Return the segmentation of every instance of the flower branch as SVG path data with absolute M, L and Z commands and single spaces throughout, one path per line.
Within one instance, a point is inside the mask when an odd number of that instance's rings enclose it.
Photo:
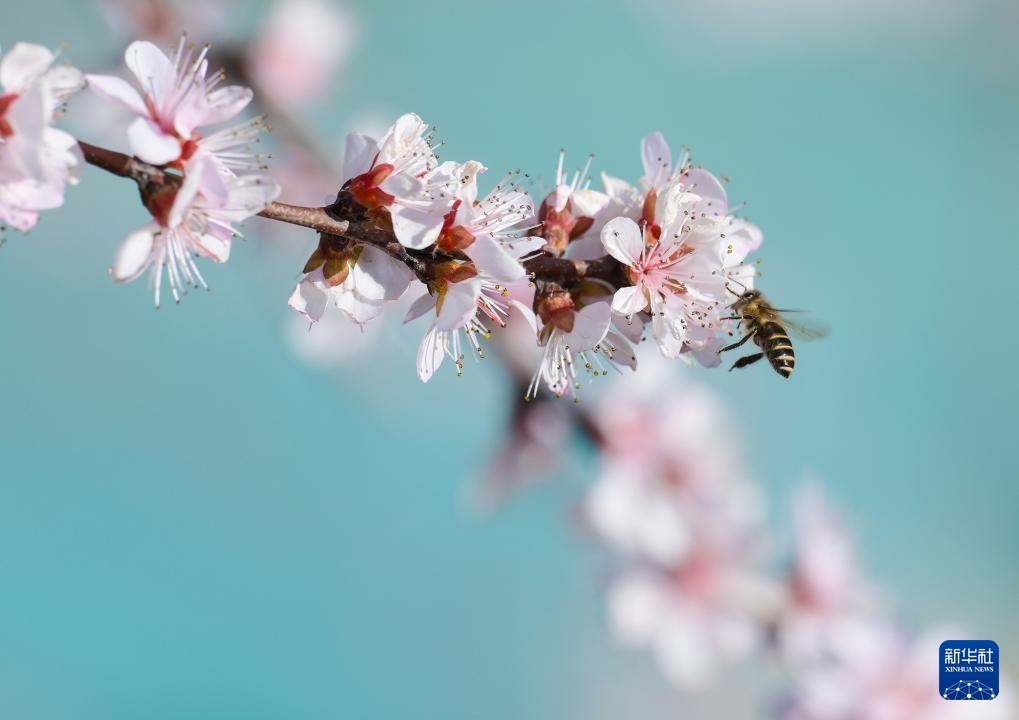
M 278 202 L 281 186 L 270 174 L 260 144 L 266 116 L 235 120 L 255 99 L 251 87 L 226 85 L 225 72 L 210 72 L 210 50 L 181 39 L 170 55 L 145 40 L 130 44 L 124 60 L 136 83 L 111 75 L 84 75 L 72 68 L 51 68 L 53 54 L 35 46 L 17 46 L 11 64 L 30 69 L 22 82 L 44 96 L 47 113 L 31 115 L 25 88 L 4 94 L 0 110 L 3 150 L 22 167 L 40 167 L 41 171 L 0 196 L 0 213 L 21 230 L 33 225 L 39 211 L 56 207 L 85 162 L 135 182 L 152 220 L 124 239 L 109 270 L 114 281 L 131 282 L 148 273 L 158 308 L 165 284 L 177 303 L 192 288 L 207 287 L 199 263 L 228 261 L 238 223 L 255 215 L 311 229 L 320 236 L 288 304 L 316 323 L 331 305 L 362 326 L 409 292 L 418 294 L 405 319 L 432 317 L 417 353 L 417 375 L 426 382 L 447 357 L 461 373 L 467 355 L 484 358 L 483 342 L 518 315 L 526 322 L 543 354 L 525 396 L 533 398 L 543 384 L 556 395 L 575 394 L 583 375 L 602 376 L 610 369 L 636 368 L 635 344 L 649 327 L 663 356 L 690 356 L 711 367 L 719 364 L 717 351 L 733 332 L 730 281 L 750 288 L 755 273 L 742 260 L 761 243 L 760 231 L 730 212 L 724 187 L 711 173 L 693 166 L 685 152 L 674 162 L 664 138 L 655 132 L 640 143 L 645 172 L 637 187 L 602 174 L 603 191 L 591 188 L 590 164 L 570 174 L 561 153 L 553 189 L 539 202 L 532 201 L 529 177 L 512 171 L 482 197 L 478 180 L 487 169 L 480 161 L 439 161 L 433 129 L 412 112 L 399 117 L 379 140 L 357 133 L 349 134 L 334 202 L 319 208 Z M 127 110 L 133 118 L 126 130 L 130 154 L 91 145 L 51 128 L 68 96 L 84 87 Z M 3 197 L 15 198 L 23 207 L 3 208 Z M 48 137 L 49 147 L 33 138 Z
M 420 279 L 425 280 L 433 275 L 432 265 L 453 260 L 464 260 L 464 255 L 437 251 L 428 253 L 409 251 L 400 244 L 393 233 L 365 219 L 348 191 L 342 190 L 333 204 L 322 207 L 308 207 L 274 201 L 258 213 L 260 217 L 312 229 L 321 234 L 377 247 L 408 266 Z M 183 180 L 182 176 L 129 155 L 80 141 L 78 141 L 86 163 L 118 176 L 133 180 L 138 184 L 144 204 L 148 205 L 151 198 L 161 190 L 179 188 Z M 601 280 L 614 285 L 620 284 L 622 265 L 609 255 L 593 260 L 574 260 L 543 253 L 523 262 L 523 267 L 535 280 L 553 282 L 570 288 L 585 280 Z

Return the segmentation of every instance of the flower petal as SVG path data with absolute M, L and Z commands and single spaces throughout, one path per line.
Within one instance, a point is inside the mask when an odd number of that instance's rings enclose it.
M 402 157 L 414 146 L 423 143 L 423 136 L 428 127 L 420 117 L 413 113 L 408 113 L 400 116 L 379 143 L 380 148 L 378 162 L 383 163 L 394 163 Z
M 456 188 L 454 188 L 456 196 L 460 199 L 465 206 L 472 207 L 477 199 L 477 181 L 478 175 L 486 171 L 486 167 L 478 161 L 470 160 L 459 167 L 457 172 L 458 182 Z
M 321 285 L 313 280 L 314 275 L 310 274 L 298 283 L 288 302 L 289 306 L 298 312 L 307 316 L 311 321 L 316 322 L 320 320 L 324 313 L 329 294 Z
M 711 215 L 726 215 L 728 211 L 727 200 L 727 194 L 721 182 L 710 172 L 701 168 L 693 168 L 684 174 L 682 179 L 683 185 L 688 192 L 692 192 L 704 199 L 710 206 L 701 209 Z
M 117 250 L 112 267 L 109 272 L 115 282 L 131 282 L 141 275 L 150 264 L 155 246 L 155 238 L 156 226 L 150 225 L 133 233 L 126 238 Z
M 639 286 L 620 287 L 615 293 L 611 302 L 612 311 L 621 315 L 628 317 L 640 312 L 646 308 L 647 304 L 647 299 L 643 292 L 643 288 Z
M 643 314 L 639 314 L 627 317 L 617 314 L 613 314 L 613 328 L 634 344 L 642 341 L 647 320 Z
M 195 199 L 201 187 L 202 178 L 207 167 L 207 163 L 198 163 L 186 174 L 183 182 L 175 194 L 173 203 L 167 217 L 167 227 L 174 228 L 183 222 Z
M 605 341 L 612 349 L 611 360 L 618 365 L 623 365 L 628 367 L 635 371 L 637 368 L 637 359 L 634 350 L 627 339 L 622 335 L 610 329 L 605 337 Z
M 194 246 L 202 256 L 207 257 L 219 263 L 226 262 L 229 258 L 231 247 L 231 235 L 221 236 L 208 232 L 195 236 Z
M 567 344 L 573 352 L 580 352 L 592 349 L 601 343 L 609 329 L 611 318 L 611 305 L 607 302 L 597 302 L 581 309 L 576 314 L 573 329 L 566 336 Z
M 441 364 L 445 353 L 442 345 L 440 332 L 433 324 L 422 338 L 417 357 L 417 373 L 422 382 L 427 382 Z
M 652 315 L 652 328 L 653 336 L 658 347 L 663 356 L 670 359 L 678 358 L 683 350 L 683 342 L 685 335 L 677 330 L 677 324 L 669 322 L 666 317 L 682 311 L 667 309 L 660 306 Z
M 342 181 L 345 182 L 357 176 L 366 172 L 371 168 L 372 162 L 378 152 L 378 145 L 374 139 L 361 133 L 349 133 L 346 138 L 345 148 L 342 166 Z
M 435 243 L 443 225 L 443 214 L 410 206 L 396 201 L 390 208 L 390 213 L 395 234 L 398 241 L 406 247 L 413 249 L 422 249 Z
M 42 78 L 41 83 L 45 88 L 50 101 L 49 111 L 51 115 L 56 112 L 60 104 L 68 99 L 75 93 L 84 88 L 86 84 L 84 75 L 78 69 L 68 65 L 58 65 L 49 69 Z
M 746 220 L 739 218 L 731 218 L 725 234 L 734 248 L 727 258 L 727 263 L 740 262 L 751 252 L 757 250 L 763 242 L 763 234 L 760 228 Z
M 482 292 L 482 285 L 480 279 L 472 278 L 461 282 L 449 284 L 441 303 L 435 325 L 439 330 L 451 331 L 465 326 L 476 313 L 478 308 L 477 304 Z
M 381 250 L 371 246 L 365 246 L 353 266 L 348 281 L 360 297 L 371 302 L 393 301 L 399 299 L 413 280 L 413 273 L 402 263 L 394 259 Z
M 339 292 L 334 289 L 332 296 L 336 307 L 350 317 L 355 323 L 363 325 L 379 316 L 383 312 L 385 303 L 380 301 L 368 300 L 348 288 L 345 284 L 340 286 L 344 290 Z
M 622 643 L 632 646 L 644 646 L 653 642 L 669 606 L 668 592 L 660 578 L 647 571 L 639 570 L 626 573 L 618 577 L 609 588 L 607 600 L 609 623 L 616 638 Z
M 122 79 L 114 76 L 88 74 L 86 78 L 89 88 L 107 98 L 120 103 L 136 114 L 147 117 L 148 111 L 142 97 L 135 88 Z
M 54 55 L 50 50 L 42 46 L 28 43 L 17 43 L 3 58 L 0 62 L 0 81 L 6 93 L 18 93 L 24 90 L 44 73 L 54 60 Z
M 435 308 L 436 302 L 436 297 L 427 292 L 414 301 L 408 311 L 404 319 L 404 323 L 410 322 L 422 316 Z
M 525 276 L 525 271 L 520 262 L 507 251 L 503 244 L 489 234 L 485 233 L 475 237 L 475 241 L 463 251 L 475 264 L 480 271 L 493 279 L 506 282 L 514 281 Z
M 688 352 L 695 358 L 700 365 L 707 368 L 713 368 L 721 365 L 721 357 L 717 351 L 726 343 L 724 338 L 717 336 L 698 346 L 688 348 Z
M 47 112 L 45 98 L 38 85 L 33 85 L 10 106 L 4 118 L 14 132 L 1 146 L 4 152 L 0 156 L 3 178 L 8 181 L 15 181 L 27 178 L 42 182 L 48 179 L 44 159 L 43 137 L 47 123 Z
M 146 118 L 138 117 L 128 128 L 128 139 L 132 152 L 138 157 L 146 162 L 156 165 L 163 165 L 180 158 L 181 146 L 176 137 L 163 133 L 156 125 Z
M 618 217 L 607 222 L 601 232 L 601 240 L 607 252 L 619 261 L 628 266 L 634 266 L 642 253 L 644 246 L 643 236 L 636 222 L 626 217 Z
M 173 89 L 176 81 L 176 70 L 169 58 L 156 46 L 152 43 L 147 41 L 137 41 L 130 44 L 125 52 L 125 61 L 128 67 L 134 74 L 144 92 L 152 97 L 157 110 Z
M 201 125 L 211 125 L 227 121 L 242 111 L 253 99 L 253 91 L 249 88 L 241 86 L 229 86 L 213 90 L 207 97 L 207 104 Z
M 603 212 L 610 202 L 609 196 L 599 191 L 581 188 L 576 190 L 572 193 L 572 215 L 575 217 L 587 217 L 596 218 Z
M 605 248 L 599 236 L 589 232 L 570 242 L 567 246 L 564 257 L 575 260 L 594 260 L 606 256 Z
M 644 171 L 644 177 L 651 187 L 658 188 L 671 176 L 672 170 L 671 151 L 662 133 L 655 131 L 641 140 L 641 153 Z

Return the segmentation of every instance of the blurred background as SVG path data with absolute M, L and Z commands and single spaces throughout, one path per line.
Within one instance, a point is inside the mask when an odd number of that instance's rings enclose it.
M 105 273 L 120 239 L 147 219 L 131 184 L 88 168 L 80 185 L 26 237 L 8 232 L 0 263 L 0 718 L 247 718 L 404 717 L 485 718 L 756 717 L 782 678 L 758 665 L 734 669 L 714 688 L 692 696 L 670 687 L 644 655 L 619 651 L 602 622 L 602 559 L 574 522 L 577 499 L 593 473 L 591 452 L 579 440 L 556 476 L 490 514 L 473 503 L 478 478 L 504 439 L 514 390 L 495 359 L 456 376 L 448 367 L 424 387 L 413 374 L 419 327 L 380 329 L 369 344 L 351 332 L 338 359 L 312 349 L 285 304 L 315 237 L 250 219 L 229 263 L 206 271 L 212 289 L 155 312 L 144 285 L 115 286 Z M 1016 194 L 1019 6 L 1007 0 L 855 0 L 548 2 L 415 4 L 376 0 L 338 4 L 327 25 L 338 41 L 321 65 L 332 70 L 297 101 L 306 131 L 335 166 L 346 130 L 383 128 L 401 112 L 414 111 L 439 128 L 446 157 L 484 160 L 494 177 L 518 166 L 550 185 L 560 147 L 577 163 L 594 151 L 594 169 L 634 181 L 640 174 L 639 139 L 654 129 L 692 148 L 694 161 L 730 177 L 729 194 L 765 232 L 761 287 L 782 306 L 808 308 L 834 330 L 829 340 L 799 346 L 796 376 L 786 383 L 762 366 L 734 374 L 674 367 L 715 388 L 736 415 L 752 475 L 767 491 L 774 534 L 788 535 L 788 495 L 808 477 L 820 481 L 853 521 L 864 561 L 911 624 L 953 623 L 1000 644 L 1007 664 L 1018 645 L 1018 460 L 1012 445 L 1019 398 L 1007 271 L 1019 262 L 1011 202 Z M 57 47 L 79 68 L 97 73 L 117 65 L 138 21 L 136 4 L 38 0 L 3 10 L 0 44 L 29 41 Z M 179 4 L 191 37 L 230 50 L 262 30 L 273 4 Z M 79 95 L 65 123 L 83 138 L 126 149 L 118 134 L 92 138 L 104 108 Z M 272 167 L 308 178 L 281 149 Z M 333 191 L 327 179 L 321 190 L 289 199 L 318 203 Z

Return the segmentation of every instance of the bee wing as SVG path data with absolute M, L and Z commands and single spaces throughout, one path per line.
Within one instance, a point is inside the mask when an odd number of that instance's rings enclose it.
M 792 321 L 783 315 L 782 321 L 782 325 L 793 334 L 799 338 L 808 341 L 827 337 L 830 333 L 830 329 L 827 325 L 815 321 L 801 322 Z

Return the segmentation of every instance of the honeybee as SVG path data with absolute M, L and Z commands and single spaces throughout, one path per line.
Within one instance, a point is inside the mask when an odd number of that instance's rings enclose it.
M 789 332 L 793 330 L 805 339 L 812 339 L 826 335 L 825 329 L 802 326 L 783 317 L 781 313 L 793 311 L 776 309 L 757 289 L 745 289 L 740 293 L 732 293 L 738 297 L 730 306 L 734 314 L 729 319 L 739 320 L 746 333 L 740 340 L 719 350 L 719 354 L 740 347 L 752 338 L 761 351 L 738 359 L 729 370 L 750 366 L 766 355 L 773 369 L 783 377 L 790 378 L 795 366 L 795 354 Z

